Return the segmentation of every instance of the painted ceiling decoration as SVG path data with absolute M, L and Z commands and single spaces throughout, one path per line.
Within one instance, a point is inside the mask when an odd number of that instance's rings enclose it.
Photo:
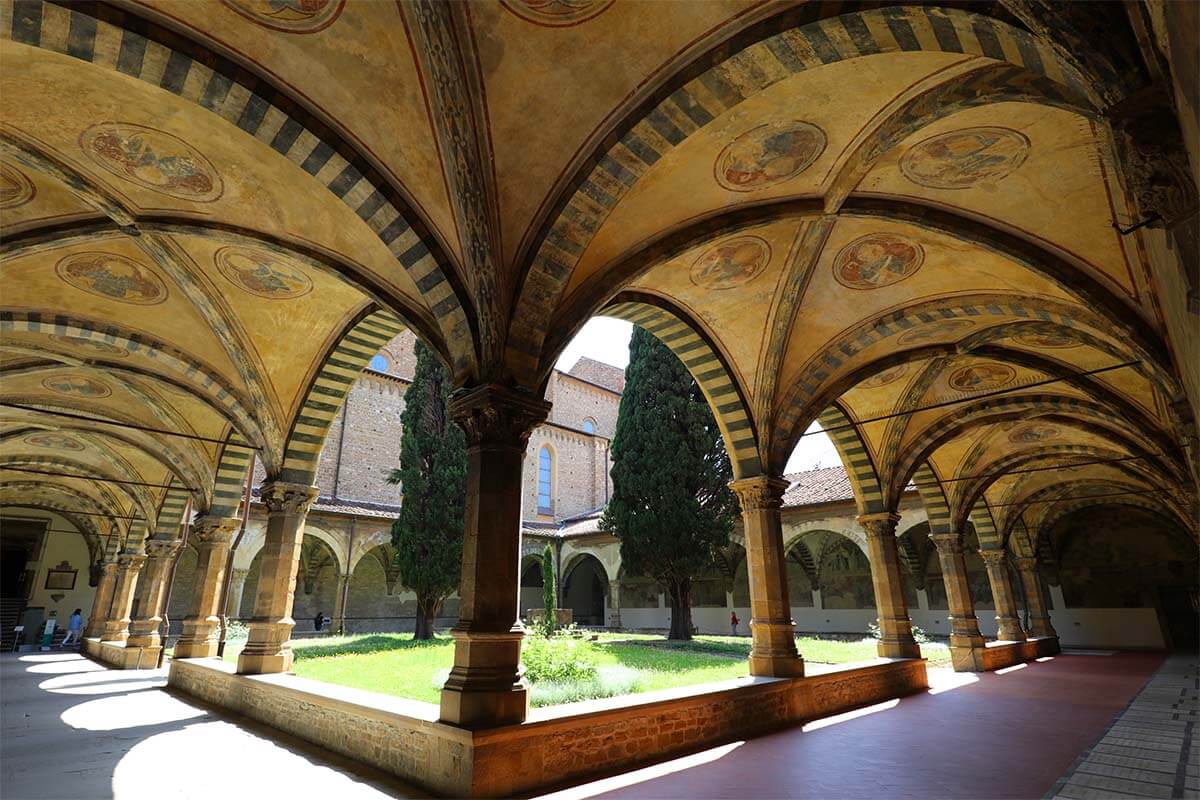
M 445 360 L 458 389 L 493 383 L 537 394 L 572 335 L 598 313 L 629 320 L 656 334 L 685 362 L 713 406 L 739 477 L 779 473 L 812 422 L 826 427 L 847 468 L 861 513 L 888 513 L 913 484 L 940 530 L 973 529 L 981 547 L 1037 547 L 1046 520 L 1101 494 L 1153 506 L 1164 520 L 1186 520 L 1196 504 L 1195 422 L 1200 386 L 1178 264 L 1172 226 L 1197 202 L 1182 135 L 1142 101 L 1171 93 L 1125 17 L 1150 13 L 1135 2 L 1093 13 L 1016 0 L 878 7 L 819 2 L 551 0 L 366 3 L 343 0 L 136 0 L 94 3 L 0 0 L 0 499 L 113 518 L 116 525 L 87 524 L 93 553 L 138 547 L 141 535 L 173 536 L 185 512 L 234 516 L 252 460 L 272 478 L 312 484 L 328 430 L 361 369 L 398 332 L 409 327 Z

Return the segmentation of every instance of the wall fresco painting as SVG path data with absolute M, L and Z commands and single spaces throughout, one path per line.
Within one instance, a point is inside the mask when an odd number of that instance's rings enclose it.
M 810 123 L 795 120 L 768 123 L 745 132 L 724 148 L 716 160 L 714 171 L 717 182 L 726 189 L 744 192 L 757 190 L 781 183 L 798 175 L 810 166 L 822 153 L 826 146 L 826 136 L 820 128 Z
M 36 187 L 21 171 L 7 163 L 0 162 L 0 210 L 12 209 L 28 203 L 36 196 Z
M 61 451 L 84 451 L 84 445 L 70 437 L 55 433 L 37 433 L 24 436 L 25 442 L 36 447 Z
M 833 273 L 838 282 L 849 288 L 859 290 L 871 290 L 894 284 L 911 276 L 920 268 L 924 259 L 924 251 L 920 244 L 904 238 L 890 234 L 877 233 L 861 237 L 842 248 L 834 258 Z
M 227 7 L 260 26 L 285 33 L 308 34 L 323 30 L 333 23 L 342 12 L 346 0 L 221 0 Z
M 952 373 L 948 379 L 948 383 L 951 388 L 960 392 L 985 391 L 999 388 L 1008 384 L 1015 378 L 1015 372 L 1010 366 L 994 363 L 985 363 L 967 366 L 959 369 Z
M 901 157 L 900 168 L 907 179 L 921 186 L 937 189 L 964 189 L 983 183 L 995 183 L 1006 177 L 1023 164 L 1030 150 L 1030 142 L 1023 134 L 1007 128 L 997 127 L 977 127 L 934 136 L 913 146 Z
M 693 264 L 690 273 L 690 279 L 695 285 L 712 290 L 721 290 L 743 285 L 759 275 L 769 262 L 772 250 L 766 241 L 756 236 L 740 236 L 720 243 L 704 252 Z
M 42 386 L 59 394 L 85 398 L 97 398 L 108 397 L 111 393 L 111 389 L 103 383 L 82 375 L 74 374 L 56 375 L 41 380 Z
M 545 27 L 567 27 L 580 24 L 596 17 L 608 9 L 615 0 L 500 0 L 504 8 L 523 20 Z
M 79 146 L 90 161 L 110 173 L 145 188 L 180 199 L 196 202 L 213 202 L 223 194 L 223 183 L 214 166 L 194 148 L 171 134 L 149 127 L 130 123 L 104 122 L 88 128 L 79 136 Z
M 58 261 L 55 267 L 56 274 L 65 282 L 81 290 L 94 295 L 136 305 L 152 305 L 160 303 L 167 299 L 168 294 L 165 284 L 150 267 L 117 254 L 94 251 L 72 254 Z
M 307 294 L 314 288 L 311 280 L 299 269 L 280 260 L 270 253 L 241 247 L 230 246 L 222 248 L 216 252 L 214 259 L 221 274 L 238 287 L 254 295 L 267 299 L 293 299 Z

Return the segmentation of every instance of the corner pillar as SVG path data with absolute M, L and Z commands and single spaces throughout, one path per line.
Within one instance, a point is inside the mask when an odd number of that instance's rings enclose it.
M 981 671 L 985 669 L 984 658 L 985 641 L 980 632 L 968 581 L 963 548 L 963 539 L 961 533 L 946 533 L 930 534 L 929 538 L 934 544 L 938 552 L 949 607 L 950 631 L 950 646 L 952 665 L 956 671 Z
M 621 627 L 620 604 L 619 582 L 614 578 L 609 584 L 610 609 L 609 628 L 619 629 Z
M 921 658 L 920 650 L 912 634 L 912 626 L 904 596 L 895 531 L 900 516 L 893 513 L 859 515 L 858 520 L 866 533 L 873 586 L 877 607 L 880 636 L 877 650 L 880 657 L 893 658 Z
M 155 663 L 162 644 L 160 632 L 163 610 L 171 564 L 179 550 L 182 542 L 166 539 L 151 539 L 146 542 L 147 560 L 140 579 L 144 589 L 135 607 L 127 646 L 144 648 L 151 651 L 145 661 L 151 664 Z
M 1026 637 L 1019 621 L 1013 588 L 1006 562 L 1006 555 L 1004 549 L 980 549 L 980 555 L 985 563 L 987 573 L 992 590 L 998 626 L 998 639 L 1006 641 L 1024 641 Z
M 104 561 L 101 565 L 101 574 L 94 597 L 93 604 L 84 635 L 89 638 L 97 638 L 103 634 L 104 626 L 109 614 L 116 585 L 116 578 L 119 567 L 116 561 Z
M 249 622 L 247 642 L 239 656 L 237 670 L 239 674 L 283 673 L 290 670 L 293 660 L 290 644 L 290 635 L 295 623 L 291 615 L 304 530 L 308 510 L 318 494 L 317 487 L 275 481 L 261 485 L 260 498 L 267 508 L 267 523 L 253 616 Z
M 1029 621 L 1029 636 L 1057 638 L 1057 633 L 1051 622 L 1046 597 L 1037 569 L 1037 560 L 1031 557 L 1024 557 L 1014 559 L 1025 592 Z
M 191 536 L 197 547 L 198 555 L 196 570 L 197 579 L 190 606 L 182 621 L 182 633 L 174 649 L 174 658 L 199 658 L 217 656 L 220 620 L 218 616 L 220 593 L 224 584 L 224 573 L 227 564 L 230 542 L 240 523 L 240 518 L 205 516 L 197 519 L 192 523 Z
M 146 560 L 146 556 L 138 553 L 122 553 L 118 558 L 118 566 L 111 607 L 101 635 L 101 641 L 125 643 L 129 636 L 132 607 L 139 574 Z
M 797 651 L 795 643 L 795 628 L 788 595 L 786 563 L 783 545 L 780 511 L 783 495 L 789 485 L 788 481 L 775 477 L 758 476 L 732 481 L 729 486 L 737 495 L 741 505 L 746 547 L 750 597 L 752 645 L 750 659 L 750 675 L 768 677 L 798 677 L 804 675 L 804 663 Z
M 530 432 L 547 417 L 551 405 L 535 396 L 487 383 L 453 398 L 449 412 L 466 434 L 468 465 L 459 620 L 450 632 L 455 641 L 454 665 L 441 694 L 440 721 L 468 728 L 483 728 L 523 722 L 528 712 L 528 688 L 519 659 L 524 630 L 518 618 L 522 468 Z

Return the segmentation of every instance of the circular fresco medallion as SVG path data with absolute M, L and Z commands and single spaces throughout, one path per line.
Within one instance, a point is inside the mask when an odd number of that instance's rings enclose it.
M 901 364 L 886 369 L 862 381 L 858 384 L 858 388 L 869 389 L 879 388 L 890 384 L 901 378 L 907 371 L 907 364 Z
M 93 163 L 111 173 L 143 187 L 177 198 L 197 202 L 212 202 L 223 194 L 223 183 L 215 168 L 203 155 L 182 140 L 168 133 L 136 124 L 107 122 L 94 125 L 80 135 L 79 144 L 84 153 Z
M 55 271 L 60 278 L 69 284 L 88 293 L 136 305 L 151 305 L 163 302 L 167 297 L 167 290 L 162 280 L 149 267 L 117 254 L 98 252 L 84 252 L 66 256 L 56 264 Z
M 992 363 L 982 363 L 968 366 L 958 369 L 949 376 L 948 383 L 951 388 L 961 392 L 993 390 L 1008 384 L 1015 378 L 1015 371 L 1007 365 Z
M 890 234 L 877 233 L 861 237 L 843 247 L 834 258 L 833 273 L 838 282 L 849 288 L 860 290 L 876 289 L 896 283 L 914 274 L 923 263 L 924 251 L 918 243 Z
M 947 319 L 927 323 L 906 332 L 897 340 L 900 345 L 919 344 L 939 339 L 963 332 L 974 325 L 973 321 L 965 319 Z
M 231 282 L 254 295 L 268 299 L 292 299 L 309 293 L 313 287 L 311 280 L 299 269 L 280 260 L 268 252 L 229 245 L 218 250 L 214 256 L 219 272 Z
M 502 6 L 518 17 L 532 23 L 549 27 L 568 27 L 585 22 L 598 16 L 612 5 L 613 0 L 501 0 Z
M 120 347 L 110 343 L 72 335 L 51 334 L 49 338 L 56 343 L 72 348 L 77 348 L 90 351 L 97 354 L 122 358 L 128 356 L 128 352 Z
M 42 386 L 60 394 L 89 398 L 102 398 L 111 394 L 109 387 L 100 382 L 82 375 L 71 374 L 53 376 L 43 379 Z
M 1010 442 L 1017 444 L 1024 444 L 1042 442 L 1057 437 L 1059 433 L 1058 429 L 1051 425 L 1035 423 L 1030 423 L 1021 426 L 1010 432 L 1008 438 Z
M 332 24 L 342 12 L 345 0 L 222 0 L 225 5 L 244 17 L 261 26 L 276 31 L 299 34 L 308 34 L 320 31 Z
M 939 189 L 963 189 L 982 183 L 994 183 L 1006 177 L 1024 162 L 1030 150 L 1030 142 L 1023 134 L 1007 128 L 997 127 L 977 127 L 942 134 L 926 139 L 910 148 L 900 160 L 900 169 L 909 180 L 924 187 Z
M 0 209 L 13 209 L 29 202 L 36 196 L 36 188 L 30 180 L 18 169 L 6 163 L 0 162 Z
M 85 449 L 82 444 L 70 437 L 55 433 L 38 433 L 25 436 L 24 440 L 30 444 L 39 447 L 56 450 L 81 451 Z
M 712 290 L 729 289 L 746 283 L 760 274 L 770 260 L 771 248 L 766 241 L 756 236 L 738 236 L 724 241 L 710 248 L 697 258 L 691 267 L 690 278 L 695 285 Z
M 1015 334 L 1012 338 L 1018 343 L 1037 349 L 1065 349 L 1079 346 L 1080 342 L 1069 332 L 1053 330 L 1045 330 L 1043 331 L 1029 331 Z
M 764 124 L 739 135 L 722 150 L 714 165 L 715 178 L 724 188 L 736 191 L 752 191 L 777 184 L 796 176 L 810 166 L 824 151 L 826 144 L 825 134 L 819 127 L 803 121 L 791 120 Z

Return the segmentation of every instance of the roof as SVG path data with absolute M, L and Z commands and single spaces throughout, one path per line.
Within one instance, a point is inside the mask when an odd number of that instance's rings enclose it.
M 318 498 L 309 509 L 313 511 L 319 511 L 353 515 L 361 517 L 370 517 L 386 519 L 395 519 L 399 516 L 400 504 L 383 503 L 342 499 L 322 496 Z M 253 491 L 253 503 L 257 505 L 263 505 L 259 495 L 260 487 L 256 486 Z
M 839 465 L 789 474 L 784 476 L 791 484 L 783 496 L 783 507 L 789 507 L 854 500 L 854 496 L 852 487 L 845 469 Z
M 566 374 L 610 390 L 617 393 L 622 393 L 625 385 L 625 371 L 618 367 L 583 356 L 581 356 Z

